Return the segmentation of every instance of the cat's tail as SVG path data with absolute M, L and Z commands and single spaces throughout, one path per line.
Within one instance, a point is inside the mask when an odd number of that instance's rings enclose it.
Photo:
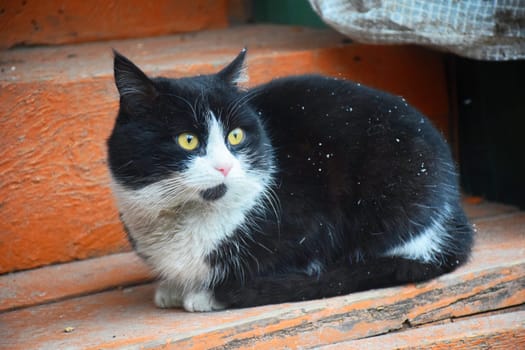
M 366 263 L 358 264 L 342 263 L 336 268 L 322 273 L 318 276 L 313 276 L 295 273 L 261 277 L 248 281 L 242 285 L 232 282 L 227 282 L 215 288 L 215 299 L 231 308 L 240 308 L 271 304 L 309 300 L 344 295 L 358 291 L 387 287 L 404 283 L 427 280 L 447 272 L 448 268 L 442 266 L 401 258 L 393 257 L 391 258 L 378 258 Z

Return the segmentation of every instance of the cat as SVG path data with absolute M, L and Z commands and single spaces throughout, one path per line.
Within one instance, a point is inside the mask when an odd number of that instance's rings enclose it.
M 114 51 L 114 77 L 121 101 L 114 128 L 107 142 L 111 185 L 123 223 L 134 248 L 161 278 L 153 300 L 159 308 L 181 307 L 190 312 L 219 310 L 330 297 L 365 290 L 428 280 L 451 271 L 468 260 L 473 240 L 473 231 L 461 207 L 457 174 L 451 152 L 444 139 L 427 118 L 401 98 L 354 82 L 317 75 L 305 75 L 280 78 L 250 89 L 240 88 L 246 52 L 245 48 L 234 60 L 216 74 L 172 79 L 162 77 L 150 78 L 128 59 Z

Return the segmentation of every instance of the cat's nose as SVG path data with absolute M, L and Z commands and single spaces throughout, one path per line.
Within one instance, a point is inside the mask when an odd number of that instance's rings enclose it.
M 220 164 L 222 165 L 215 166 L 215 170 L 219 171 L 221 173 L 226 177 L 230 171 L 232 167 L 232 165 L 230 164 Z

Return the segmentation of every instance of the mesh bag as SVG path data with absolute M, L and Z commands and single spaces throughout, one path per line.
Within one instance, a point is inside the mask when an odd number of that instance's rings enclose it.
M 467 57 L 482 60 L 508 60 L 525 59 L 525 0 L 309 0 L 313 8 L 325 22 L 340 32 L 359 42 L 379 44 L 383 43 L 416 44 L 428 46 Z

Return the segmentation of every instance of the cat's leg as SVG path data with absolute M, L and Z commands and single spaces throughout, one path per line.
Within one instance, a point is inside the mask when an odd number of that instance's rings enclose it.
M 438 276 L 448 271 L 448 267 L 397 257 L 383 257 L 369 260 L 361 263 L 353 264 L 346 260 L 322 272 L 319 277 L 299 273 L 260 277 L 249 281 L 242 285 L 231 281 L 218 286 L 215 291 L 216 298 L 228 307 L 248 307 L 260 305 L 309 300 L 344 295 L 354 292 L 378 288 L 388 287 L 413 282 L 421 282 Z
M 186 311 L 193 312 L 200 312 L 215 311 L 224 309 L 227 306 L 218 302 L 215 298 L 213 291 L 209 290 L 202 290 L 204 291 L 192 292 L 185 295 L 183 301 L 183 306 Z
M 162 308 L 174 308 L 183 307 L 186 311 L 193 312 L 201 312 L 221 310 L 225 308 L 225 306 L 217 301 L 214 296 L 213 292 L 209 290 L 195 291 L 184 293 L 182 291 L 178 284 L 169 280 L 165 280 L 160 282 L 156 290 L 154 300 L 157 307 Z
M 155 292 L 154 301 L 156 306 L 160 308 L 174 308 L 183 306 L 183 297 L 180 288 L 177 283 L 169 280 L 164 280 L 159 283 Z

